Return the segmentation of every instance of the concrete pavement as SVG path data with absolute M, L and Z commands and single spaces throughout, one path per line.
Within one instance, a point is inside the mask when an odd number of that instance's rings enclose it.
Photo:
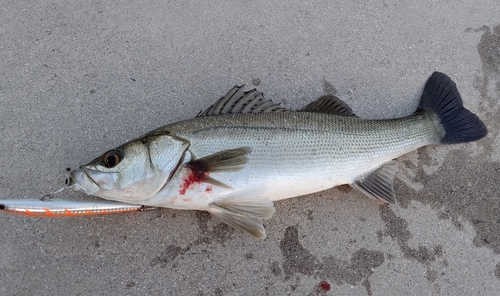
M 499 119 L 500 102 L 500 5 L 493 0 L 454 3 L 443 1 L 288 1 L 281 3 L 274 1 L 139 1 L 135 2 L 85 1 L 54 2 L 45 1 L 2 1 L 0 13 L 0 199 L 38 197 L 62 187 L 66 168 L 85 163 L 103 152 L 161 125 L 195 116 L 238 83 L 257 88 L 266 96 L 290 109 L 298 109 L 325 93 L 333 93 L 346 101 L 361 118 L 393 118 L 413 113 L 425 81 L 434 70 L 446 73 L 457 83 L 466 107 L 480 116 L 489 128 L 489 136 L 476 143 L 423 148 L 398 159 L 400 166 L 395 185 L 398 203 L 384 208 L 346 186 L 276 203 L 275 217 L 265 222 L 268 238 L 261 242 L 228 227 L 206 213 L 166 209 L 130 214 L 60 219 L 40 219 L 0 215 L 0 295 L 8 295 L 372 295 L 497 295 L 500 288 L 500 207 L 499 197 L 500 149 Z M 66 193 L 66 198 L 89 198 L 79 193 Z

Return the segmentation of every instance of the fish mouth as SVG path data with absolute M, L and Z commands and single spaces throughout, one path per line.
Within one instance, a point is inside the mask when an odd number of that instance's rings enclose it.
M 84 173 L 85 175 L 95 186 L 100 187 L 98 183 L 97 185 L 97 183 L 90 175 L 87 171 L 88 170 L 84 167 L 80 167 L 80 168 Z
M 71 172 L 69 177 L 66 178 L 66 183 L 67 187 L 71 187 L 75 191 L 82 191 L 88 194 L 91 194 L 100 190 L 100 186 L 90 175 L 86 168 L 80 167 L 79 169 Z

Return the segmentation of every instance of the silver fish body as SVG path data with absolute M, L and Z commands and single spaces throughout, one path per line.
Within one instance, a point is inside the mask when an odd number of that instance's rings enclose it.
M 316 192 L 344 184 L 352 184 L 357 178 L 375 170 L 383 164 L 410 151 L 425 145 L 438 143 L 441 138 L 439 128 L 426 113 L 421 113 L 397 120 L 364 120 L 353 117 L 344 117 L 323 113 L 301 112 L 282 112 L 284 113 L 232 114 L 214 117 L 203 117 L 167 126 L 157 131 L 172 133 L 182 138 L 189 139 L 189 150 L 192 156 L 199 158 L 222 151 L 244 147 L 252 148 L 247 161 L 240 170 L 228 172 L 212 172 L 209 176 L 233 188 L 227 188 L 206 183 L 185 182 L 191 173 L 189 169 L 179 171 L 178 178 L 173 179 L 162 189 L 162 196 L 157 196 L 152 203 L 164 206 L 175 205 L 179 208 L 189 208 L 191 204 L 181 201 L 187 198 L 199 203 L 211 203 L 223 197 L 247 196 L 257 194 L 273 201 Z
M 75 189 L 107 199 L 136 204 L 183 209 L 207 210 L 225 222 L 256 237 L 265 238 L 265 233 L 261 219 L 270 218 L 274 212 L 273 201 L 320 191 L 345 183 L 382 202 L 394 202 L 392 181 L 397 168 L 393 159 L 420 147 L 432 144 L 466 142 L 477 140 L 486 134 L 486 128 L 477 116 L 464 108 L 455 85 L 445 74 L 435 73 L 427 81 L 418 111 L 411 116 L 388 120 L 366 120 L 358 118 L 346 104 L 332 96 L 324 96 L 299 111 L 287 111 L 266 100 L 257 91 L 243 92 L 238 86 L 196 118 L 164 126 L 108 152 L 90 163 L 71 173 L 71 184 Z

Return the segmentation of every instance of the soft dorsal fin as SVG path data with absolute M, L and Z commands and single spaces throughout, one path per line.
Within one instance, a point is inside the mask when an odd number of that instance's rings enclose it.
M 287 110 L 279 106 L 279 104 L 274 103 L 270 100 L 266 100 L 261 92 L 259 92 L 255 89 L 248 91 L 243 91 L 244 84 L 243 86 L 235 86 L 223 97 L 214 104 L 204 111 L 198 114 L 197 117 L 226 114 L 243 113 L 253 113 L 276 112 L 283 112 Z
M 340 116 L 357 117 L 349 106 L 344 102 L 340 99 L 333 95 L 323 95 L 315 101 L 311 102 L 300 111 L 311 112 L 328 113 Z
M 393 180 L 398 168 L 397 162 L 393 160 L 383 164 L 383 165 L 376 170 L 367 175 L 356 180 L 351 186 L 358 190 L 362 192 L 366 195 L 377 200 L 381 201 L 385 203 L 395 203 L 395 197 L 393 185 Z

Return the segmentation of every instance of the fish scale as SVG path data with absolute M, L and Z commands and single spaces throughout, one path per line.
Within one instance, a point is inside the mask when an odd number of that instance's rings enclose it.
M 252 147 L 252 152 L 249 156 L 249 161 L 241 171 L 218 175 L 219 180 L 243 191 L 259 184 L 269 188 L 264 195 L 272 200 L 277 200 L 295 196 L 298 192 L 302 195 L 343 184 L 349 184 L 357 177 L 372 171 L 383 163 L 422 146 L 438 142 L 440 138 L 436 130 L 436 124 L 424 113 L 395 120 L 367 120 L 351 117 L 342 117 L 330 114 L 301 112 L 281 112 L 283 113 L 229 114 L 216 117 L 206 117 L 189 120 L 163 127 L 159 131 L 172 133 L 189 140 L 191 153 L 200 158 L 222 150 L 244 147 Z

